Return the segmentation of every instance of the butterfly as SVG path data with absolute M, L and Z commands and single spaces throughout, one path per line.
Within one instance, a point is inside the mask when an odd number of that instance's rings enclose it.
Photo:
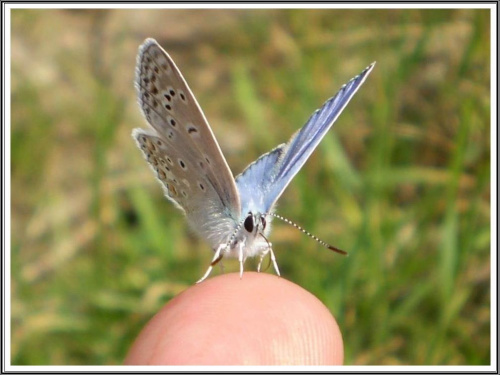
M 346 252 L 325 243 L 290 221 L 274 213 L 274 207 L 278 199 L 301 168 L 374 67 L 374 62 L 342 87 L 336 95 L 325 102 L 322 107 L 314 112 L 307 122 L 288 142 L 279 145 L 253 162 L 238 176 L 234 178 L 209 125 L 207 120 L 193 94 L 173 60 L 155 40 L 148 38 L 138 49 L 135 83 L 139 105 L 149 125 L 149 129 L 134 128 L 132 135 L 146 160 L 160 182 L 167 198 L 184 213 L 191 228 L 213 248 L 214 256 L 206 272 L 198 282 L 202 281 L 208 277 L 213 267 L 224 257 L 235 257 L 239 260 L 241 278 L 246 258 L 256 256 L 260 258 L 257 268 L 259 272 L 264 258 L 269 254 L 276 273 L 280 274 L 271 243 L 268 239 L 271 221 L 275 217 L 286 221 L 311 236 L 330 249 L 342 254 Z

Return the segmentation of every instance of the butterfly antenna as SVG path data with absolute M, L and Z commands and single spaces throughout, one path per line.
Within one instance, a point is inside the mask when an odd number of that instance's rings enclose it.
M 236 235 L 240 230 L 244 223 L 245 219 L 242 219 L 238 224 L 234 230 L 228 241 L 226 243 L 226 248 L 230 248 L 229 247 L 236 237 Z
M 279 219 L 291 225 L 319 243 L 328 249 L 343 255 L 347 255 L 347 252 L 343 250 L 337 248 L 325 242 L 309 232 L 297 224 L 282 216 L 274 213 L 268 213 L 265 215 L 269 215 L 271 216 Z

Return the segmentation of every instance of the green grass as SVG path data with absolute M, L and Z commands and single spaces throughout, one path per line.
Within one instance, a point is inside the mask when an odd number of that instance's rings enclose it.
M 239 11 L 218 26 L 208 21 L 222 18 L 224 11 L 214 11 L 200 18 L 200 10 L 176 15 L 169 11 L 136 13 L 132 30 L 129 11 L 52 11 L 18 10 L 13 13 L 12 82 L 12 364 L 25 365 L 121 364 L 129 346 L 144 324 L 171 298 L 194 283 L 203 273 L 212 255 L 205 243 L 192 235 L 182 215 L 167 201 L 130 137 L 131 129 L 145 125 L 140 116 L 132 84 L 136 49 L 145 37 L 155 37 L 175 59 L 205 111 L 235 176 L 256 157 L 289 138 L 328 97 L 375 59 L 377 63 L 374 71 L 278 203 L 278 211 L 328 242 L 349 252 L 349 258 L 336 256 L 286 224 L 275 223 L 271 237 L 283 276 L 307 289 L 325 303 L 338 320 L 344 339 L 346 364 L 479 365 L 490 364 L 490 86 L 489 13 L 485 10 L 331 10 Z M 184 33 L 185 24 L 197 24 L 204 18 L 207 24 Z M 237 262 L 225 262 L 229 271 L 237 269 Z

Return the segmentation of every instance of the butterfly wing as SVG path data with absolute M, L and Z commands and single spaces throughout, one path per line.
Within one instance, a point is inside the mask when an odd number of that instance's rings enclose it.
M 249 212 L 269 212 L 262 208 L 267 206 L 266 200 L 275 179 L 273 172 L 285 153 L 286 144 L 281 144 L 269 152 L 263 155 L 251 164 L 236 178 L 236 182 L 240 197 L 242 210 L 242 215 L 246 215 Z
M 327 101 L 320 109 L 316 110 L 303 127 L 295 133 L 286 145 L 280 145 L 274 150 L 262 156 L 249 166 L 235 179 L 240 195 L 243 212 L 247 210 L 257 210 L 261 212 L 269 212 L 277 200 L 291 181 L 301 168 L 351 99 L 365 80 L 374 67 L 375 63 L 373 63 L 342 87 L 338 93 Z M 248 186 L 254 186 L 253 190 L 249 191 Z M 263 171 L 264 164 L 267 168 Z
M 240 213 L 240 202 L 234 179 L 208 123 L 201 109 L 186 82 L 170 56 L 152 39 L 147 39 L 139 49 L 136 71 L 136 87 L 139 105 L 152 130 L 135 129 L 133 135 L 150 166 L 155 170 L 168 198 L 179 208 L 184 211 L 191 226 L 202 237 L 208 240 L 214 248 L 218 246 L 233 229 Z

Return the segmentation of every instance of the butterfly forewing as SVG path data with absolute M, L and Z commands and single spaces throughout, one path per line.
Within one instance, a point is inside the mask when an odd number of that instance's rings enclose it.
M 230 233 L 240 215 L 240 203 L 234 179 L 203 113 L 183 77 L 168 54 L 153 39 L 147 39 L 139 50 L 136 72 L 136 86 L 139 103 L 146 119 L 153 129 L 149 130 L 136 129 L 133 135 L 147 160 L 156 173 L 158 178 L 163 184 L 167 197 L 185 212 L 192 227 L 214 246 L 219 244 L 221 238 L 211 239 L 221 231 Z

